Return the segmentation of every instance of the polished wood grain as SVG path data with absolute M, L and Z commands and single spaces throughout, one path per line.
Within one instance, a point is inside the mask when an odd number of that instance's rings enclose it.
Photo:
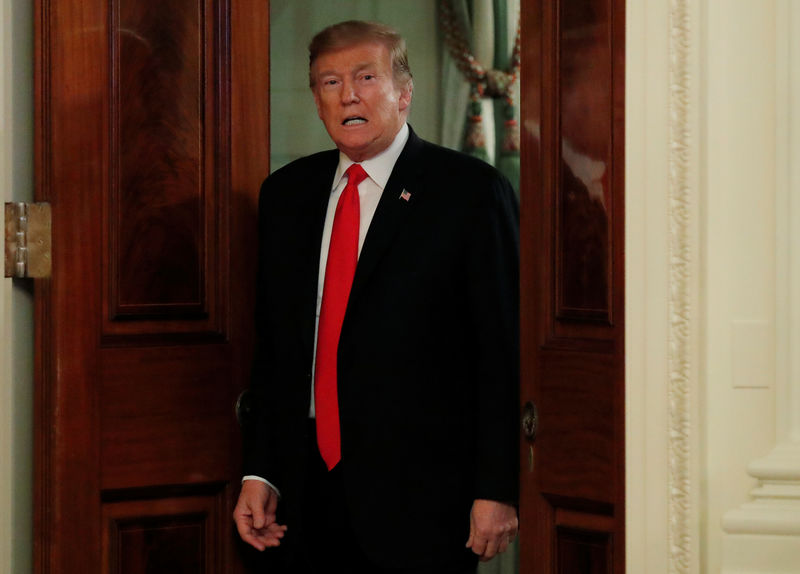
M 533 461 L 532 469 L 524 463 L 521 473 L 521 573 L 625 572 L 624 313 L 624 0 L 538 0 L 522 4 L 523 44 L 521 82 L 522 151 L 521 218 L 521 400 L 535 402 L 540 420 L 535 442 L 522 439 L 521 461 Z
M 610 0 L 570 0 L 559 2 L 558 16 L 557 91 L 555 95 L 558 123 L 555 160 L 560 167 L 555 173 L 557 194 L 555 201 L 556 223 L 556 314 L 559 319 L 590 320 L 610 322 L 610 297 L 611 239 L 609 229 L 614 225 L 614 207 L 608 174 L 612 167 L 612 134 L 611 40 Z
M 160 521 L 153 525 L 140 520 L 118 526 L 116 545 L 119 558 L 114 565 L 114 571 L 120 574 L 145 574 L 149 572 L 168 572 L 178 574 L 202 573 L 207 571 L 205 560 L 205 545 L 202 524 L 173 519 Z
M 587 358 L 577 357 L 575 351 L 549 351 L 542 353 L 540 368 L 541 377 L 536 388 L 538 397 L 537 404 L 541 418 L 540 430 L 535 447 L 541 484 L 549 496 L 613 505 L 616 498 L 614 486 L 616 449 L 615 422 L 614 357 L 604 354 L 594 354 Z
M 228 243 L 226 223 L 229 217 L 230 108 L 226 86 L 230 83 L 229 49 L 224 19 L 217 18 L 213 0 L 182 0 L 170 3 L 117 0 L 110 3 L 110 71 L 111 75 L 110 184 L 104 219 L 107 223 L 104 274 L 104 339 L 111 345 L 129 337 L 165 340 L 166 335 L 224 338 L 230 295 L 226 283 L 227 253 L 217 248 Z
M 521 2 L 520 24 L 522 33 L 520 85 L 521 146 L 520 203 L 520 379 L 520 405 L 533 400 L 535 393 L 533 383 L 538 375 L 540 335 L 540 326 L 547 301 L 546 291 L 540 283 L 540 269 L 548 263 L 546 246 L 548 238 L 541 226 L 539 210 L 545 208 L 543 190 L 548 189 L 550 174 L 544 169 L 543 154 L 546 147 L 544 137 L 554 132 L 551 126 L 552 116 L 543 107 L 542 80 L 551 77 L 551 58 L 545 57 L 544 50 L 553 44 L 544 23 L 546 4 L 540 1 Z M 519 533 L 520 574 L 536 572 L 537 565 L 553 565 L 555 546 L 552 533 L 552 507 L 542 504 L 533 470 L 539 465 L 539 457 L 532 441 L 523 436 L 520 441 L 520 476 Z M 550 574 L 553 569 L 542 568 L 542 572 Z
M 555 569 L 558 574 L 611 574 L 613 563 L 611 537 L 610 533 L 590 531 L 559 527 L 557 531 L 557 550 L 558 562 Z
M 166 3 L 125 0 L 36 0 L 36 199 L 53 203 L 53 276 L 36 285 L 36 328 L 34 572 L 39 573 L 111 572 L 113 551 L 128 571 L 162 571 L 173 560 L 188 572 L 242 572 L 244 567 L 229 519 L 240 483 L 240 439 L 234 411 L 236 396 L 246 387 L 252 358 L 256 208 L 259 185 L 268 172 L 268 2 L 253 4 L 235 0 L 182 0 Z M 147 549 L 173 547 L 174 557 Z M 111 545 L 111 518 L 118 535 Z M 180 506 L 193 500 L 194 510 Z
M 230 373 L 231 352 L 226 345 L 210 345 L 197 348 L 187 345 L 166 347 L 146 347 L 137 349 L 134 354 L 126 345 L 104 350 L 99 368 L 100 430 L 100 486 L 103 491 L 166 484 L 187 484 L 225 481 L 236 464 L 236 449 L 238 430 L 232 424 L 234 397 L 231 396 Z
M 112 181 L 111 244 L 117 248 L 111 255 L 115 315 L 135 316 L 144 314 L 205 313 L 206 262 L 205 249 L 206 230 L 214 231 L 214 217 L 208 220 L 204 202 L 206 182 L 214 182 L 214 164 L 206 171 L 203 159 L 204 149 L 218 143 L 207 137 L 209 133 L 201 104 L 206 102 L 206 68 L 214 69 L 220 55 L 206 49 L 215 43 L 206 41 L 204 29 L 206 7 L 194 0 L 173 2 L 118 0 L 113 6 L 111 33 L 114 43 L 112 62 L 112 169 L 116 177 Z M 209 127 L 213 126 L 216 118 L 207 117 Z
M 175 574 L 206 574 L 220 570 L 221 539 L 217 536 L 220 518 L 219 513 L 221 507 L 217 496 L 164 497 L 146 500 L 118 501 L 103 504 L 103 536 L 104 574 L 146 574 L 160 572 Z
M 35 295 L 38 351 L 35 398 L 35 450 L 34 568 L 36 572 L 96 572 L 100 559 L 100 544 L 86 544 L 86 540 L 100 541 L 100 524 L 96 519 L 77 526 L 74 517 L 99 516 L 97 431 L 98 425 L 95 391 L 96 352 L 99 294 L 88 286 L 100 284 L 99 259 L 101 208 L 94 199 L 105 186 L 103 165 L 97 151 L 107 115 L 103 94 L 89 87 L 88 78 L 107 79 L 106 61 L 70 57 L 71 50 L 102 54 L 105 50 L 104 30 L 107 13 L 103 6 L 88 2 L 83 7 L 70 3 L 43 1 L 36 3 L 36 184 L 36 200 L 51 202 L 53 209 L 53 273 L 51 279 L 38 282 Z

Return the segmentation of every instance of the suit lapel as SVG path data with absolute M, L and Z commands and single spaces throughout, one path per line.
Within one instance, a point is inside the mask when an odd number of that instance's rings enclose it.
M 380 199 L 362 248 L 350 294 L 349 301 L 357 300 L 358 296 L 385 252 L 408 216 L 414 208 L 423 191 L 421 180 L 422 163 L 420 157 L 424 142 L 410 129 L 408 142 L 398 159 Z
M 334 175 L 338 162 L 339 155 L 337 151 L 332 151 L 322 155 L 318 164 L 309 177 L 307 181 L 309 201 L 306 207 L 308 216 L 306 237 L 309 239 L 303 254 L 302 277 L 298 284 L 298 288 L 302 289 L 300 302 L 302 313 L 301 335 L 304 347 L 309 356 L 309 363 L 313 354 L 313 350 L 316 315 L 317 292 L 319 276 L 319 259 L 324 223 Z

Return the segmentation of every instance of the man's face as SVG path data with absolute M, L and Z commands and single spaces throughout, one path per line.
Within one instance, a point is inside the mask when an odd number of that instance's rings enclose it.
M 411 84 L 403 88 L 398 88 L 394 85 L 390 55 L 388 49 L 380 43 L 365 43 L 322 54 L 315 60 L 312 70 L 316 81 L 313 91 L 318 113 L 335 145 L 352 160 L 358 162 L 374 157 L 389 146 L 405 121 L 406 112 L 411 101 Z

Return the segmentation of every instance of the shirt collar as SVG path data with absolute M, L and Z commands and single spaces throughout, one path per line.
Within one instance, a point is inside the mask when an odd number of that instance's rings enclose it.
M 380 153 L 373 157 L 363 161 L 361 165 L 367 174 L 381 189 L 385 188 L 395 164 L 407 142 L 409 135 L 409 129 L 407 123 L 404 123 L 396 136 L 390 146 Z M 339 158 L 339 163 L 334 177 L 332 189 L 336 189 L 340 182 L 346 171 L 354 162 L 346 155 L 340 151 Z

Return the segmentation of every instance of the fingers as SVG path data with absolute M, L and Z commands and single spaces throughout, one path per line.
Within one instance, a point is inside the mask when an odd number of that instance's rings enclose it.
M 250 508 L 252 519 L 252 525 L 254 529 L 259 530 L 263 529 L 267 524 L 267 523 L 263 506 L 258 503 Z
M 508 547 L 508 536 L 496 537 L 482 537 L 478 536 L 472 546 L 472 551 L 479 557 L 480 561 L 487 562 L 503 551 Z
M 475 540 L 470 539 L 467 546 L 478 556 L 481 561 L 489 561 L 497 555 L 507 551 L 514 538 L 515 537 L 503 534 L 502 535 L 489 537 L 476 537 Z
M 476 555 L 481 556 L 485 553 L 488 541 L 486 537 L 476 533 L 471 533 L 468 541 L 466 547 L 471 549 Z
M 484 552 L 482 554 L 479 559 L 484 562 L 488 561 L 495 557 L 498 552 L 498 546 L 499 538 L 493 537 L 487 541 Z
M 242 540 L 260 551 L 270 547 L 276 547 L 280 545 L 281 541 L 285 534 L 287 527 L 273 522 L 267 526 L 260 528 L 253 527 L 252 516 L 240 515 L 235 520 L 237 530 Z
M 255 481 L 245 481 L 236 506 L 233 513 L 233 518 L 240 536 L 244 541 L 260 551 L 270 547 L 278 546 L 287 529 L 286 525 L 280 525 L 275 521 L 277 506 L 277 497 L 271 489 L 262 483 L 250 484 Z
M 488 545 L 489 537 L 486 532 L 483 532 L 479 523 L 481 521 L 477 520 L 474 511 L 471 516 L 470 525 L 470 535 L 466 545 L 466 547 L 472 549 L 473 553 L 481 557 L 485 554 Z
M 487 541 L 484 552 L 482 554 L 479 559 L 484 562 L 491 560 L 494 557 L 507 551 L 514 539 L 514 535 L 501 535 Z
M 515 508 L 509 505 L 493 501 L 483 500 L 476 500 L 473 506 L 470 518 L 470 535 L 467 545 L 477 555 L 481 561 L 489 561 L 498 554 L 506 551 L 517 534 L 518 522 Z
M 287 527 L 274 523 L 267 527 L 259 530 L 253 528 L 246 523 L 241 523 L 237 522 L 237 529 L 243 541 L 249 544 L 261 552 L 267 548 L 279 546 L 287 528 Z
M 238 532 L 243 541 L 249 544 L 260 551 L 264 550 L 266 547 L 266 540 L 263 540 L 258 534 L 259 531 L 253 528 L 251 516 L 243 514 L 237 514 L 235 511 L 234 515 L 234 519 L 236 526 Z

